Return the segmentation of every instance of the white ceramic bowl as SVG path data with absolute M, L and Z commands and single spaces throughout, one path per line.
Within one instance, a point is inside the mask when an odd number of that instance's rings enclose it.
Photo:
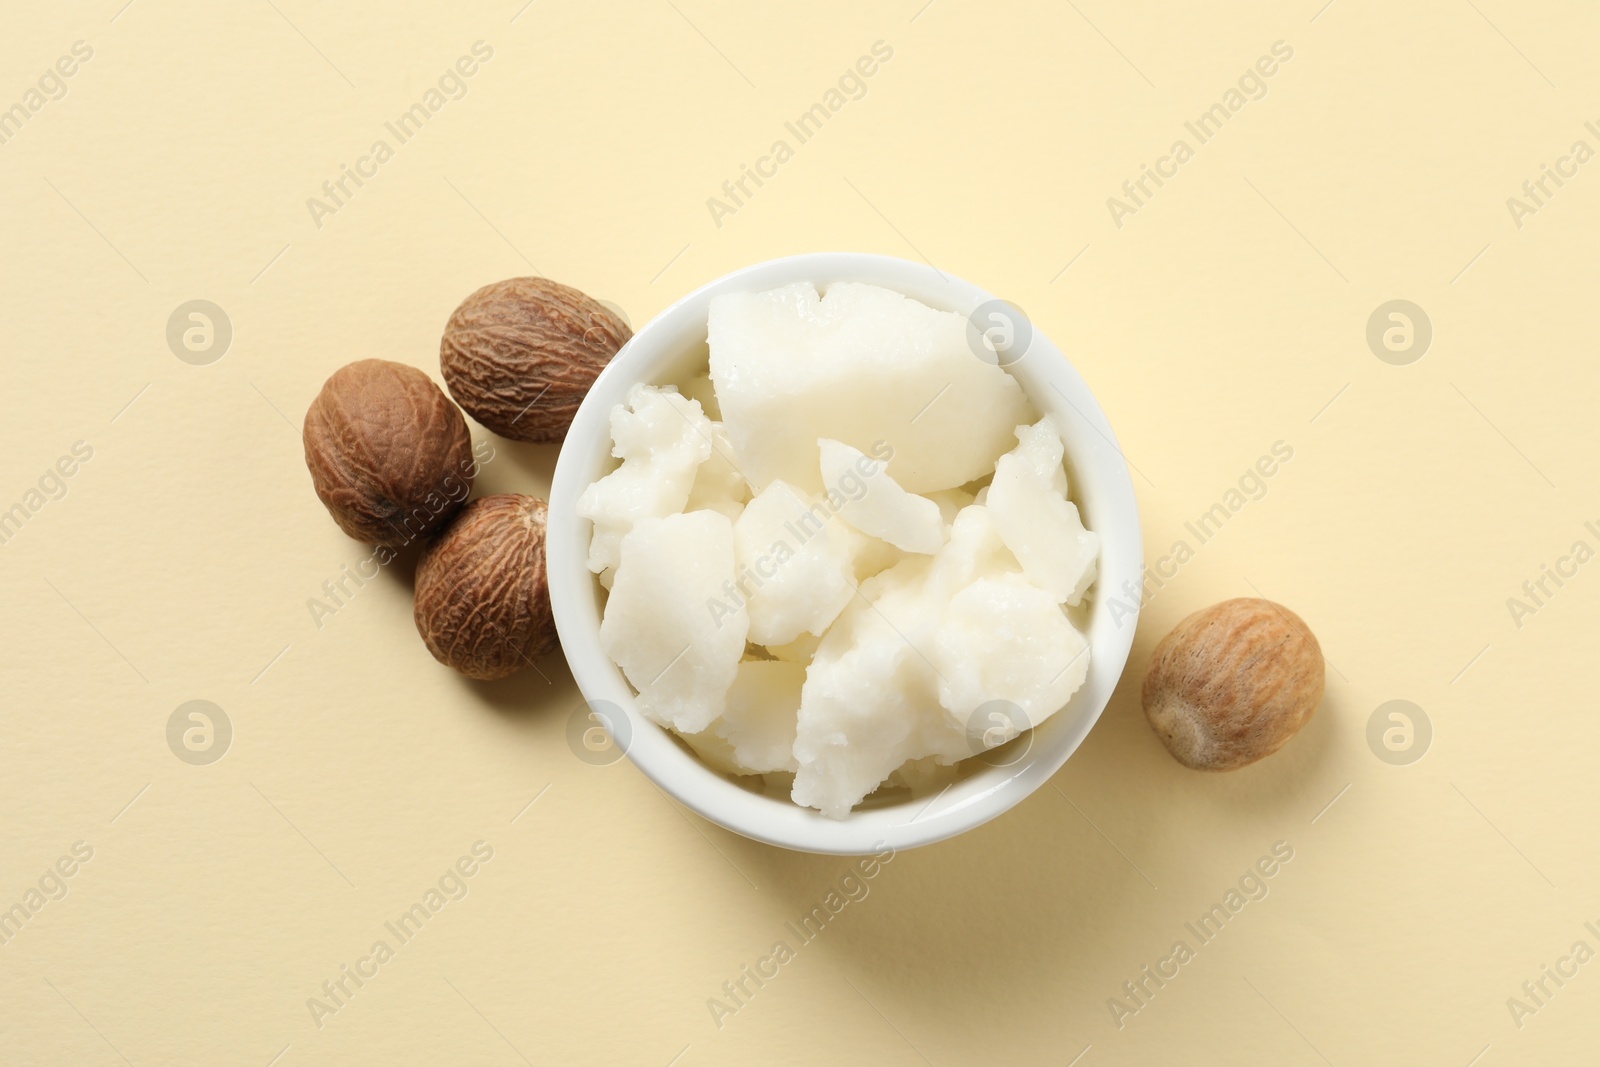
M 575 513 L 581 491 L 610 469 L 609 413 L 637 381 L 664 384 L 703 372 L 709 303 L 714 295 L 731 291 L 768 289 L 806 280 L 822 288 L 842 280 L 876 284 L 964 316 L 993 295 L 923 264 L 866 253 L 817 253 L 770 260 L 726 275 L 679 300 L 638 331 L 601 374 L 577 412 L 560 453 L 552 484 L 547 545 L 549 585 L 560 641 L 579 689 L 592 706 L 616 705 L 625 721 L 607 725 L 630 759 L 664 791 L 710 821 L 751 838 L 795 850 L 861 855 L 887 846 L 898 850 L 944 839 L 979 825 L 1012 807 L 1049 779 L 1076 749 L 1101 714 L 1124 668 L 1134 633 L 1144 558 L 1136 500 L 1128 469 L 1104 414 L 1082 378 L 1058 348 L 1036 330 L 1024 356 L 1008 367 L 1040 412 L 1052 414 L 1064 438 L 1071 490 L 1087 526 L 1100 535 L 1102 548 L 1086 633 L 1092 650 L 1087 680 L 1064 708 L 1012 745 L 1026 747 L 1026 754 L 1002 767 L 968 759 L 971 770 L 940 796 L 867 801 L 844 820 L 833 820 L 781 797 L 752 792 L 705 765 L 667 731 L 641 717 L 625 675 L 602 651 L 598 636 L 605 593 L 585 564 L 592 524 Z M 1136 610 L 1112 619 L 1112 594 Z

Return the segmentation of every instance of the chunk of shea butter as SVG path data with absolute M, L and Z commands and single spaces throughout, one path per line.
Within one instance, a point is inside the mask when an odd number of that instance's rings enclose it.
M 818 441 L 822 482 L 839 496 L 839 515 L 859 532 L 880 539 L 906 552 L 932 555 L 944 541 L 944 525 L 939 505 L 932 500 L 907 492 L 887 472 L 885 463 L 839 441 L 823 439 Z
M 1085 680 L 1089 664 L 1089 643 L 1073 626 L 1054 597 L 1015 572 L 975 580 L 951 597 L 933 641 L 932 657 L 937 668 L 939 703 L 963 725 L 991 701 L 1006 701 L 1022 711 L 1022 722 L 1009 724 L 1004 735 L 993 739 L 996 744 L 1012 739 L 1020 730 L 1037 725 L 1063 707 Z
M 943 521 L 947 524 L 952 523 L 960 510 L 976 501 L 975 495 L 960 488 L 928 493 L 928 498 L 934 502 L 939 509 Z
M 708 373 L 696 376 L 679 383 L 679 392 L 686 397 L 697 401 L 708 418 L 715 420 L 721 420 L 720 408 Z
M 856 546 L 854 550 L 854 573 L 858 583 L 878 574 L 888 569 L 906 557 L 905 553 L 896 547 L 876 538 L 872 538 L 852 530 L 856 540 Z
M 599 631 L 601 645 L 638 692 L 638 710 L 652 721 L 687 734 L 703 732 L 723 711 L 746 644 L 748 616 L 742 607 L 733 607 L 714 618 L 708 606 L 733 579 L 735 563 L 733 525 L 727 517 L 711 510 L 639 519 L 621 542 L 619 560 Z
M 589 570 L 600 573 L 617 567 L 622 540 L 639 519 L 678 513 L 685 507 L 698 472 L 712 452 L 712 425 L 696 402 L 674 392 L 639 383 L 631 388 L 624 403 L 614 407 L 609 416 L 614 456 L 623 461 L 615 470 L 588 486 L 580 496 L 575 510 L 594 524 L 588 559 Z
M 1067 481 L 1063 465 L 1063 444 L 1050 416 L 1033 425 L 1016 427 L 1017 447 L 1000 458 L 984 499 L 1001 538 L 1018 560 L 1027 578 L 1060 601 L 1077 606 L 1095 577 L 1099 536 L 1085 529 L 1076 505 L 1066 498 Z
M 737 675 L 728 693 L 725 713 L 712 727 L 730 746 L 734 763 L 745 774 L 792 771 L 797 767 L 793 754 L 797 717 L 805 674 L 805 666 L 779 660 L 747 660 L 739 664 Z
M 853 596 L 851 535 L 835 518 L 825 502 L 779 479 L 771 483 L 746 505 L 733 526 L 737 574 L 719 595 L 727 611 L 744 604 L 749 617 L 749 640 L 763 646 L 784 646 L 805 633 L 821 635 Z
M 902 764 L 937 749 L 963 755 L 961 734 L 941 738 L 946 722 L 928 667 L 898 626 L 915 620 L 920 613 L 922 582 L 931 566 L 926 557 L 912 557 L 871 580 L 877 586 L 872 604 L 854 604 L 827 632 L 807 671 L 801 699 L 794 752 L 798 767 L 791 795 L 794 801 L 840 819 Z
M 908 760 L 932 757 L 947 765 L 973 754 L 966 739 L 965 722 L 944 710 L 939 699 L 939 677 L 933 666 L 937 635 L 954 595 L 977 579 L 1015 572 L 1018 566 L 997 535 L 983 506 L 964 507 L 952 525 L 950 540 L 933 556 L 911 556 L 861 585 L 861 595 L 828 630 L 812 660 L 802 692 L 794 752 L 799 764 L 791 799 L 839 819 Z
M 678 735 L 702 760 L 715 770 L 721 773 L 738 776 L 751 773 L 737 763 L 732 745 L 717 733 L 714 725 L 697 733 Z
M 976 579 L 1020 571 L 1020 566 L 999 535 L 990 510 L 984 505 L 970 504 L 960 509 L 951 523 L 948 541 L 935 556 L 931 582 L 941 596 L 947 597 Z
M 977 358 L 966 343 L 967 319 L 873 285 L 842 282 L 829 286 L 823 296 L 808 282 L 762 292 L 725 293 L 711 300 L 708 323 L 710 374 L 725 422 L 746 476 L 757 491 L 778 478 L 816 493 L 824 491 L 818 464 L 817 439 L 829 438 L 868 452 L 880 440 L 893 448 L 888 470 L 905 491 L 920 493 L 956 487 L 992 472 L 994 460 L 1010 446 L 1012 427 L 1033 417 L 1020 385 L 1002 368 Z
M 821 642 L 821 635 L 803 634 L 796 640 L 783 645 L 769 646 L 764 650 L 776 659 L 804 666 L 809 664 Z
M 735 464 L 733 445 L 722 422 L 711 422 L 709 426 L 710 454 L 698 467 L 683 510 L 695 510 L 708 509 L 720 512 L 735 520 L 750 497 L 749 486 Z

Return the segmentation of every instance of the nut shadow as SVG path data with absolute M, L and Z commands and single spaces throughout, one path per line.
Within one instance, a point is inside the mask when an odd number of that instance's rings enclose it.
M 475 680 L 452 672 L 464 700 L 484 709 L 498 717 L 516 724 L 531 726 L 558 719 L 564 724 L 568 712 L 582 701 L 564 657 L 557 652 L 536 659 L 528 666 L 505 678 L 489 681 Z
M 419 537 L 395 550 L 395 556 L 380 569 L 385 580 L 404 590 L 408 596 L 413 596 L 415 591 L 415 575 L 418 561 L 429 539 Z
M 518 493 L 531 494 L 547 501 L 554 470 L 561 446 L 557 444 L 533 443 L 516 441 L 489 434 L 486 438 L 494 447 L 494 456 L 482 465 L 474 484 L 474 497 L 502 493 Z

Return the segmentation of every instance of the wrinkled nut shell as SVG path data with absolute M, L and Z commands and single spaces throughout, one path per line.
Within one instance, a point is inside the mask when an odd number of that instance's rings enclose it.
M 469 296 L 450 317 L 441 340 L 441 371 L 451 395 L 471 415 L 494 433 L 523 442 L 558 442 L 563 440 L 580 403 L 597 376 L 633 333 L 610 309 L 575 289 L 540 277 L 513 278 L 486 286 Z
M 558 647 L 548 591 L 545 552 L 547 504 L 529 495 L 501 494 L 480 498 L 467 506 L 452 525 L 420 556 L 415 579 L 415 623 L 425 643 L 437 660 L 474 679 L 491 680 L 508 676 Z
M 355 361 L 332 374 L 307 411 L 303 427 L 304 452 L 317 494 L 345 534 L 371 545 L 398 547 L 442 527 L 454 516 L 469 493 L 475 470 L 468 427 L 460 410 L 425 373 L 407 365 L 376 359 Z
M 1278 751 L 1312 716 L 1324 692 L 1324 664 L 1318 641 L 1302 620 L 1287 609 L 1268 600 L 1244 598 L 1220 603 L 1186 617 L 1157 646 L 1143 684 L 1142 703 L 1150 724 L 1174 757 L 1190 768 L 1218 771 L 1236 769 Z

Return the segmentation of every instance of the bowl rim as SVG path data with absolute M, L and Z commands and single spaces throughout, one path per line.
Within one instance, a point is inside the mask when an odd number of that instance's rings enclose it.
M 1103 712 L 1127 664 L 1144 590 L 1143 546 L 1137 502 L 1126 458 L 1098 401 L 1069 358 L 1035 325 L 1026 355 L 1008 367 L 1037 411 L 1057 416 L 1074 482 L 1072 494 L 1102 545 L 1085 634 L 1092 650 L 1088 677 L 1065 706 L 1033 731 L 1027 753 L 1011 765 L 977 770 L 933 797 L 856 810 L 840 821 L 782 798 L 751 792 L 712 769 L 637 710 L 632 688 L 600 646 L 598 582 L 586 564 L 590 523 L 575 512 L 578 496 L 610 463 L 609 413 L 636 381 L 660 383 L 672 363 L 683 364 L 704 341 L 709 302 L 720 293 L 810 282 L 822 290 L 840 281 L 866 281 L 965 316 L 995 295 L 929 264 L 869 253 L 812 252 L 766 260 L 732 271 L 697 288 L 663 310 L 637 331 L 598 376 L 576 413 L 559 453 L 551 485 L 546 567 L 555 623 L 564 653 L 584 702 L 570 712 L 568 737 L 590 715 L 605 725 L 622 752 L 662 791 L 708 820 L 754 840 L 799 851 L 859 856 L 934 843 L 981 825 L 1019 803 L 1053 776 L 1080 745 Z

